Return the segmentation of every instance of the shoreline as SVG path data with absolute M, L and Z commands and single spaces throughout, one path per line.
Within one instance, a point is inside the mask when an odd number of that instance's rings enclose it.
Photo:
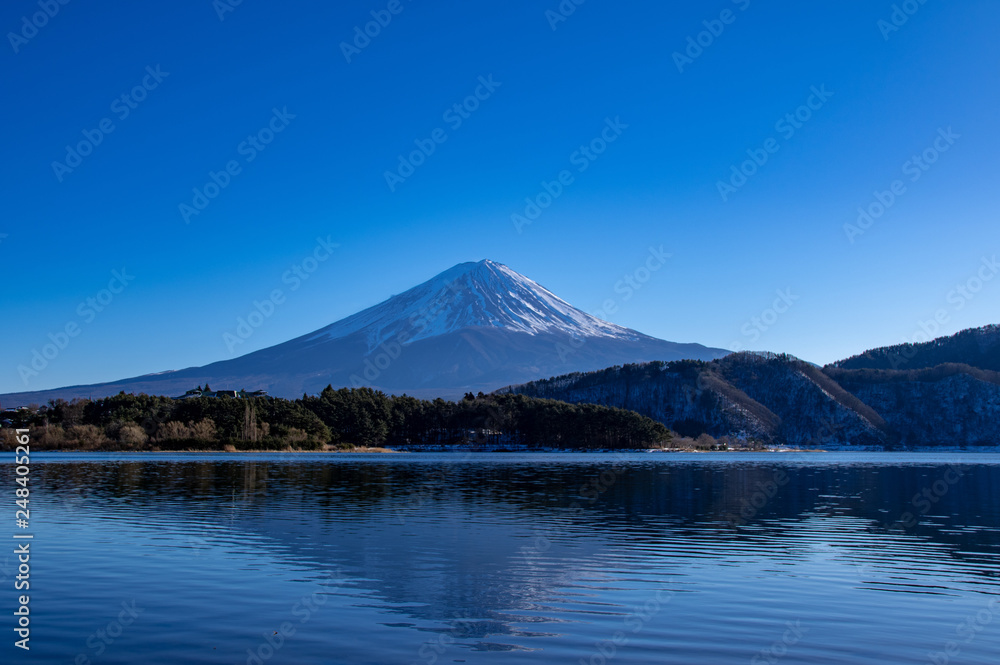
M 362 446 L 349 449 L 333 448 L 322 450 L 281 449 L 261 450 L 230 450 L 208 449 L 160 450 L 74 449 L 36 449 L 33 454 L 40 455 L 52 453 L 56 454 L 97 455 L 119 454 L 125 456 L 176 455 L 214 455 L 220 457 L 234 455 L 338 455 L 346 454 L 383 455 L 459 454 L 512 456 L 518 454 L 529 455 L 571 455 L 575 454 L 612 456 L 616 455 L 681 454 L 716 455 L 736 454 L 767 455 L 818 453 L 915 454 L 941 453 L 992 454 L 1000 453 L 1000 446 L 976 448 L 926 447 L 915 449 L 886 450 L 839 448 L 828 449 L 776 448 L 749 450 L 648 449 L 616 450 L 542 449 L 513 450 L 507 449 L 483 450 L 471 450 L 463 447 L 417 450 L 401 448 L 371 447 Z

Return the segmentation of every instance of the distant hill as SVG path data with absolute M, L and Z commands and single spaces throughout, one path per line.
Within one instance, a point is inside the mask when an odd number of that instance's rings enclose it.
M 964 330 L 949 337 L 944 337 L 920 344 L 906 344 L 877 348 L 835 363 L 831 366 L 843 369 L 875 369 L 900 370 L 929 368 L 948 363 L 961 364 L 988 370 L 1000 371 L 1000 325 L 991 325 L 983 327 Z

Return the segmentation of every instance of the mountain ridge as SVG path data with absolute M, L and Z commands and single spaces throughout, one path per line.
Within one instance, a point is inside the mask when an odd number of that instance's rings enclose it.
M 842 369 L 922 369 L 948 363 L 965 364 L 982 369 L 1000 371 L 1000 325 L 992 324 L 985 326 L 966 329 L 949 336 L 939 337 L 920 344 L 907 343 L 875 348 L 843 360 L 833 362 L 830 366 Z
M 685 435 L 733 436 L 782 445 L 916 447 L 950 444 L 962 446 L 997 446 L 995 423 L 1000 421 L 1000 372 L 990 369 L 991 356 L 970 349 L 968 339 L 992 339 L 1000 328 L 989 325 L 936 340 L 927 347 L 943 358 L 966 361 L 895 370 L 876 367 L 845 368 L 836 363 L 820 368 L 785 354 L 738 352 L 710 362 L 647 363 L 621 366 L 593 372 L 571 374 L 509 387 L 501 390 L 536 397 L 633 409 Z M 853 358 L 875 358 L 875 364 L 890 357 L 885 349 L 875 349 Z

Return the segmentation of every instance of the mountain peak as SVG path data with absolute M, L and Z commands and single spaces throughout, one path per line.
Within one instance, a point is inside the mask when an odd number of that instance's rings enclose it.
M 465 275 L 473 275 L 480 278 L 487 278 L 491 275 L 507 274 L 520 275 L 507 266 L 489 259 L 484 259 L 477 262 L 465 262 L 458 264 L 434 277 L 431 281 L 440 279 L 444 280 L 455 279 Z
M 360 334 L 365 336 L 369 348 L 373 349 L 389 339 L 403 337 L 407 343 L 464 329 L 490 327 L 524 334 L 554 333 L 574 337 L 602 337 L 636 341 L 642 336 L 633 331 L 602 320 L 574 307 L 537 283 L 505 265 L 488 259 L 479 261 L 460 263 L 417 286 L 368 309 L 326 327 L 311 335 L 310 339 L 335 339 Z

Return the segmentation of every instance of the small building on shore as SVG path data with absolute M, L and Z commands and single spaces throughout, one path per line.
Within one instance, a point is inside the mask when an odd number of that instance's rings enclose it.
M 270 398 L 266 390 L 249 391 L 243 390 L 224 390 L 216 391 L 206 390 L 199 387 L 188 391 L 183 395 L 173 399 L 182 400 L 197 398 L 219 398 L 226 397 L 235 399 Z

